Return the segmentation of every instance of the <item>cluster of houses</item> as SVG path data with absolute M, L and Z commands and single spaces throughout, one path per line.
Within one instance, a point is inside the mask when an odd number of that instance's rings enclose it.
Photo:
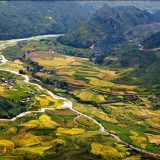
M 90 49 L 99 55 L 100 55 L 101 51 L 102 52 L 101 48 L 96 46 L 93 44 L 90 48 Z
M 54 80 L 49 80 L 47 77 L 46 82 L 46 84 L 50 84 L 55 86 L 56 87 L 64 89 L 67 89 L 68 87 L 68 83 L 66 82 Z
M 27 51 L 23 56 L 24 58 L 28 58 L 27 57 L 31 52 L 32 51 Z
M 28 43 L 27 41 L 23 41 L 18 43 L 19 44 L 21 48 Z
M 31 102 L 31 100 L 30 96 L 21 96 L 22 100 L 21 101 L 22 104 L 26 104 L 27 102 Z M 30 94 L 35 95 L 35 92 L 33 91 L 27 91 L 26 93 Z
M 31 80 L 39 83 L 43 83 L 41 81 L 35 78 L 31 78 Z
M 28 102 L 31 102 L 31 99 L 32 98 L 28 97 L 21 96 L 22 99 L 21 102 L 22 103 L 24 104 Z
M 56 71 L 52 70 L 40 69 L 39 72 L 42 72 L 46 74 L 54 74 L 55 72 Z
M 109 49 L 108 46 L 103 46 L 99 47 L 94 44 L 89 48 L 93 51 L 93 55 L 91 55 L 95 57 L 103 55 L 103 51 L 104 52 Z
M 57 53 L 59 52 L 55 49 L 48 49 L 46 50 L 50 53 Z
M 17 83 L 14 81 L 15 80 L 2 78 L 1 77 L 0 84 L 6 83 L 13 86 L 14 85 Z

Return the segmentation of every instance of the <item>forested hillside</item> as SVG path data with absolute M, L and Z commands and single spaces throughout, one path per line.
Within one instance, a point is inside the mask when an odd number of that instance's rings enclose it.
M 76 47 L 82 47 L 86 48 L 91 46 L 93 43 L 97 43 L 98 46 L 108 47 L 116 44 L 121 43 L 126 40 L 125 39 L 124 32 L 130 28 L 133 28 L 139 26 L 156 22 L 156 18 L 151 14 L 147 11 L 141 10 L 133 6 L 129 6 L 125 7 L 118 12 L 116 11 L 112 8 L 107 5 L 105 5 L 100 9 L 99 9 L 87 23 L 81 23 L 75 32 L 75 30 L 74 30 L 66 35 L 60 38 L 59 37 L 59 42 L 63 43 L 64 44 Z
M 1 1 L 0 4 L 0 39 L 6 39 L 17 38 L 26 37 L 43 34 L 65 33 L 70 30 L 73 29 L 82 21 L 88 20 L 90 17 L 90 13 L 80 5 L 74 1 L 70 2 L 60 1 L 21 1 L 21 3 L 18 2 L 20 1 Z
M 156 32 L 158 33 L 155 33 L 151 35 L 143 40 L 142 44 L 144 48 L 149 48 L 150 49 L 160 47 L 160 32 Z

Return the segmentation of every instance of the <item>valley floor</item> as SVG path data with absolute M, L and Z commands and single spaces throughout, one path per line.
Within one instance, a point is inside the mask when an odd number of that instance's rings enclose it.
M 153 143 L 153 138 L 158 140 L 155 141 L 153 146 L 147 142 L 147 140 L 142 132 L 132 128 L 129 135 L 127 135 L 132 141 L 128 142 L 128 138 L 122 136 L 125 132 L 119 130 L 125 128 L 127 133 L 129 128 L 127 128 L 129 124 L 123 122 L 119 115 L 115 115 L 118 119 L 111 115 L 109 117 L 106 105 L 108 106 L 109 104 L 103 103 L 108 99 L 110 105 L 110 113 L 119 114 L 115 107 L 124 108 L 124 110 L 121 114 L 124 118 L 129 119 L 127 116 L 131 111 L 132 119 L 136 119 L 136 113 L 143 112 L 139 115 L 139 126 L 143 124 L 142 117 L 142 113 L 149 118 L 145 121 L 148 125 L 153 123 L 149 120 L 153 120 L 153 115 L 157 115 L 159 114 L 149 110 L 150 106 L 148 99 L 132 94 L 130 98 L 129 94 L 129 99 L 135 97 L 136 103 L 143 109 L 141 109 L 131 100 L 127 99 L 127 103 L 118 102 L 119 100 L 126 97 L 118 92 L 116 99 L 120 98 L 116 101 L 111 97 L 100 94 L 93 90 L 93 91 L 87 89 L 75 90 L 68 94 L 73 95 L 73 96 L 70 100 L 55 95 L 50 91 L 41 87 L 41 85 L 29 82 L 29 76 L 19 74 L 17 71 L 21 68 L 17 65 L 15 71 L 11 70 L 12 66 L 2 55 L 2 61 L 1 70 L 21 76 L 26 80 L 24 82 L 32 86 L 32 91 L 38 87 L 41 93 L 45 95 L 44 97 L 52 97 L 54 101 L 49 100 L 43 104 L 45 98 L 42 97 L 37 99 L 38 94 L 36 94 L 34 103 L 39 107 L 37 111 L 28 111 L 20 114 L 10 120 L 1 120 L 1 126 L 2 130 L 0 133 L 1 140 L 0 141 L 2 159 L 10 156 L 10 159 L 14 159 L 17 157 L 24 157 L 29 158 L 30 155 L 33 159 L 38 156 L 39 159 L 46 156 L 50 156 L 54 157 L 62 153 L 66 153 L 66 148 L 68 147 L 72 150 L 79 150 L 80 157 L 86 157 L 87 155 L 94 159 L 130 159 L 145 157 L 149 158 L 150 156 L 159 159 L 160 155 L 146 150 L 146 146 L 148 146 L 147 150 L 153 151 L 154 146 L 157 153 L 159 145 L 159 136 L 153 133 L 157 133 L 158 119 L 154 119 L 155 123 L 152 129 L 154 128 L 153 132 L 145 133 L 149 140 Z M 90 81 L 89 86 L 86 82 L 86 86 L 89 87 L 96 83 L 99 88 L 103 91 L 104 83 L 98 81 L 93 77 Z M 90 109 L 89 113 L 87 112 L 84 104 L 72 99 L 74 97 L 78 97 L 85 102 L 93 100 L 97 103 L 94 104 L 88 103 L 87 110 Z M 95 106 L 103 101 L 100 106 L 104 108 L 98 108 L 97 114 L 92 112 L 96 110 Z M 109 81 L 106 85 L 109 89 L 114 85 Z M 142 102 L 144 102 L 147 101 L 148 108 L 143 108 Z M 54 104 L 49 108 L 45 109 L 46 104 Z M 9 95 L 8 91 L 3 90 L 4 96 Z M 122 122 L 122 126 L 117 127 L 118 122 Z M 38 62 L 45 63 L 44 59 L 39 60 Z M 22 137 L 22 142 L 17 140 Z M 133 111 L 132 106 L 137 109 Z M 72 57 L 71 63 L 74 62 Z M 73 109 L 72 104 L 71 100 L 73 100 Z M 7 123 L 12 120 L 11 124 Z M 130 110 L 126 110 L 128 106 Z M 135 123 L 132 127 L 136 127 Z M 70 156 L 74 156 L 73 152 Z M 29 105 L 33 105 L 31 102 Z M 101 117 L 99 109 L 101 111 Z M 107 119 L 104 118 L 106 115 Z M 109 132 L 105 130 L 109 130 Z

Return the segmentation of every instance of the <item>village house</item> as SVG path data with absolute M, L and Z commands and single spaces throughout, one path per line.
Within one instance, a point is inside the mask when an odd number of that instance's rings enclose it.
M 58 52 L 55 48 L 54 50 L 52 49 L 48 49 L 48 52 L 51 53 L 58 53 Z
M 0 84 L 4 83 L 8 83 L 9 85 L 13 85 L 17 83 L 14 81 L 14 80 L 2 78 L 0 82 Z

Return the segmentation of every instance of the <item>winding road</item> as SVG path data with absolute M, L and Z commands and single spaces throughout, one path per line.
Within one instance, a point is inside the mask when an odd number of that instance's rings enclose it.
M 29 76 L 20 74 L 18 72 L 10 70 L 8 70 L 1 68 L 0 70 L 1 70 L 13 73 L 17 75 L 19 75 L 25 78 L 24 82 L 38 86 L 41 89 L 47 91 L 50 96 L 55 99 L 59 99 L 64 101 L 63 105 L 56 108 L 59 109 L 65 109 L 67 108 L 77 113 L 79 115 L 73 120 L 76 121 L 76 118 L 82 115 L 90 119 L 95 122 L 95 123 L 99 125 L 100 128 L 99 131 L 107 134 L 113 137 L 118 141 L 135 150 L 141 153 L 148 154 L 149 156 L 156 157 L 158 159 L 160 159 L 160 154 L 158 154 L 150 152 L 144 150 L 134 146 L 120 139 L 117 135 L 106 131 L 102 124 L 98 122 L 94 119 L 74 109 L 73 108 L 72 102 L 62 97 L 58 96 L 54 94 L 50 91 L 46 89 L 44 89 L 41 85 L 34 83 L 29 82 Z M 39 112 L 45 112 L 47 110 L 54 110 L 56 109 L 48 108 L 43 108 L 39 111 L 30 111 L 24 112 L 11 119 L 0 119 L 0 120 L 7 121 L 15 121 L 17 118 L 22 117 L 27 114 Z M 1 61 L 3 64 L 7 62 L 7 61 L 3 55 L 1 55 L 2 59 Z M 21 40 L 16 40 L 18 41 L 23 40 L 25 39 L 19 39 Z

